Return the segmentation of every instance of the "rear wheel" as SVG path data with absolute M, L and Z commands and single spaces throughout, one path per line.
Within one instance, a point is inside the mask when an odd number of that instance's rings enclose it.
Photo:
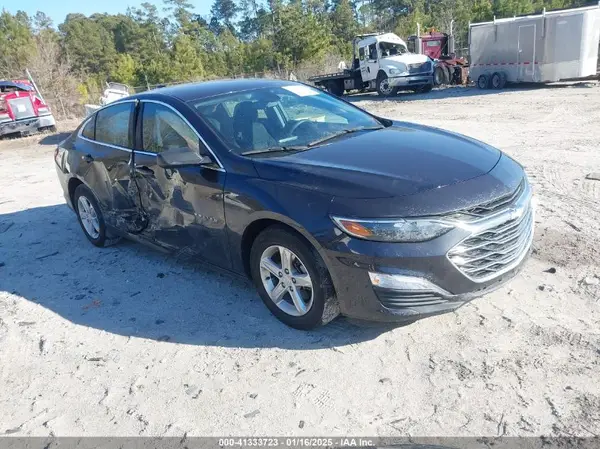
M 451 85 L 452 85 L 454 80 L 453 79 L 454 68 L 452 66 L 448 66 L 446 65 L 442 68 L 444 68 L 446 80 L 446 84 Z
M 389 79 L 385 73 L 381 72 L 377 78 L 376 85 L 377 91 L 379 95 L 385 97 L 389 97 L 397 94 L 399 88 L 391 86 Z
M 344 94 L 344 90 L 343 81 L 339 80 L 332 80 L 328 82 L 326 86 L 326 90 L 333 95 L 337 96 L 341 96 Z
M 505 72 L 500 72 L 501 80 L 501 85 L 500 89 L 503 89 L 505 86 L 506 88 L 507 80 L 507 76 Z
M 419 87 L 414 90 L 414 92 L 419 93 L 426 93 L 430 92 L 433 88 L 433 84 L 426 84 L 424 85 Z
M 82 184 L 76 188 L 74 193 L 73 202 L 78 218 L 80 224 L 86 236 L 90 242 L 96 246 L 101 247 L 105 246 L 106 238 L 106 229 L 104 219 L 95 197 L 89 188 Z
M 250 256 L 250 265 L 253 281 L 264 303 L 277 318 L 289 326 L 297 329 L 308 330 L 325 324 L 334 319 L 339 313 L 339 307 L 328 270 L 317 251 L 295 234 L 280 226 L 273 226 L 264 230 L 253 243 Z
M 503 89 L 506 83 L 506 77 L 502 75 L 504 74 L 501 72 L 495 72 L 491 77 L 490 82 L 491 88 L 496 89 Z
M 489 79 L 487 75 L 483 74 L 479 76 L 479 77 L 477 80 L 477 87 L 480 89 L 488 89 L 489 87 Z

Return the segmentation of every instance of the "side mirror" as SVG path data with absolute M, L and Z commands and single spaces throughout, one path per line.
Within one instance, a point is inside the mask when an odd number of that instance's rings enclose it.
M 172 149 L 157 154 L 157 165 L 164 168 L 174 168 L 188 166 L 203 165 L 207 165 L 213 162 L 210 157 L 201 155 L 194 151 L 188 148 L 178 148 Z

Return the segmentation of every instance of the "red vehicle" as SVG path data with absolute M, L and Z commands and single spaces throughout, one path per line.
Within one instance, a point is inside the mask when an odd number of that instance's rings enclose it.
M 0 80 L 0 136 L 16 133 L 27 134 L 48 129 L 55 130 L 55 120 L 48 105 L 44 101 L 31 82 L 27 80 Z
M 468 62 L 463 58 L 457 58 L 454 52 L 454 40 L 452 34 L 441 33 L 432 29 L 429 33 L 422 34 L 418 31 L 418 35 L 409 36 L 407 40 L 408 49 L 412 52 L 426 55 L 435 61 L 434 78 L 434 84 L 438 85 L 447 84 L 466 84 L 468 77 Z

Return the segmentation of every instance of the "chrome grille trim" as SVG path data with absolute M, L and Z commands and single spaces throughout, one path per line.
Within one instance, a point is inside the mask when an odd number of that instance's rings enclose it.
M 523 192 L 525 188 L 525 180 L 523 180 L 515 190 L 509 194 L 489 202 L 466 209 L 459 211 L 459 213 L 475 217 L 476 218 L 482 218 L 490 216 L 507 207 L 515 201 Z
M 480 220 L 475 223 L 464 223 L 463 229 L 471 231 L 470 235 L 453 247 L 446 255 L 449 261 L 464 275 L 472 281 L 480 283 L 491 280 L 517 267 L 527 254 L 533 241 L 535 211 L 531 201 L 531 187 L 523 180 L 523 186 L 516 190 L 520 195 L 511 195 L 512 201 L 504 204 L 504 208 L 500 210 L 496 209 L 491 217 Z

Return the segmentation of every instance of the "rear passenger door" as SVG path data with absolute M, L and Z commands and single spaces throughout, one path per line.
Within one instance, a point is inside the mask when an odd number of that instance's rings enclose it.
M 82 127 L 75 146 L 76 153 L 80 157 L 78 173 L 97 198 L 107 225 L 112 228 L 128 232 L 134 232 L 140 229 L 144 225 L 140 221 L 140 211 L 134 201 L 137 191 L 135 183 L 131 179 L 131 168 L 133 141 L 133 126 L 135 102 L 125 102 L 112 105 L 98 111 Z

